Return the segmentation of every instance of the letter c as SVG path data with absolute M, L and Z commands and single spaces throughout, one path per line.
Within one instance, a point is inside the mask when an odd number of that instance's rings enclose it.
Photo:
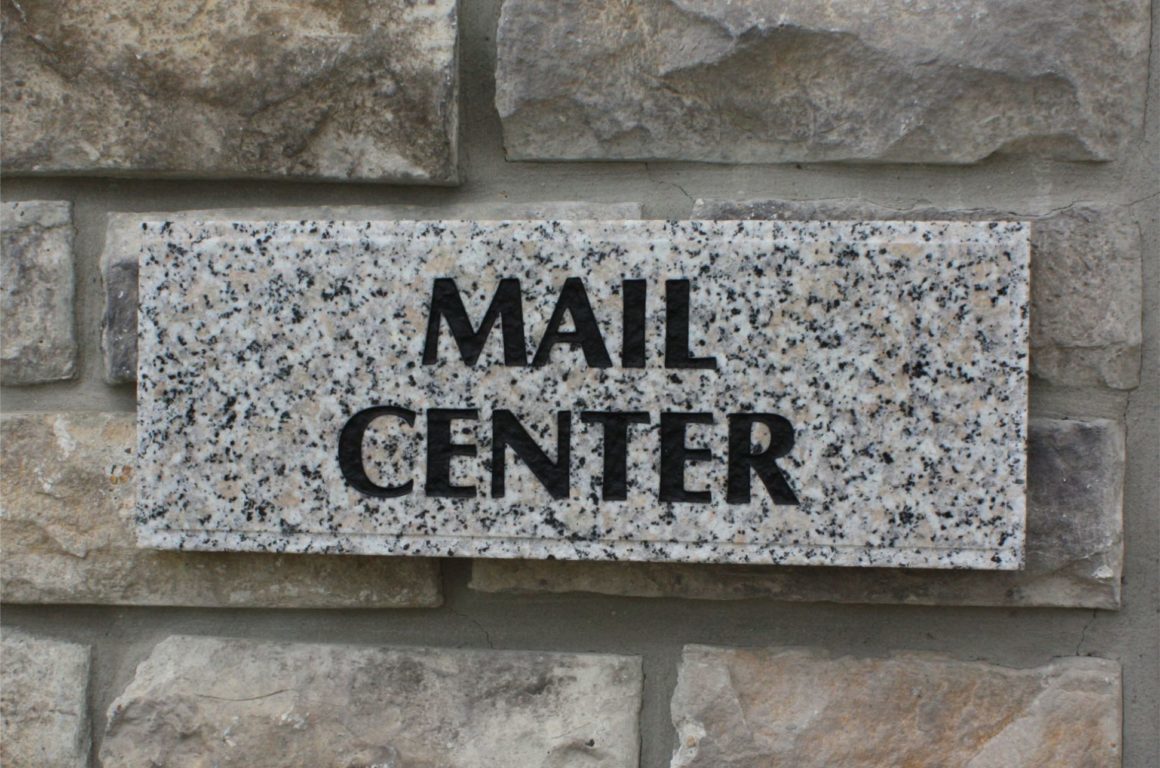
M 375 406 L 363 410 L 353 415 L 342 429 L 339 440 L 338 459 L 343 476 L 349 485 L 364 495 L 381 498 L 393 498 L 409 494 L 413 488 L 413 479 L 401 485 L 384 487 L 372 482 L 366 472 L 362 452 L 364 435 L 371 423 L 383 416 L 395 416 L 409 425 L 413 425 L 416 415 L 413 411 L 393 406 Z

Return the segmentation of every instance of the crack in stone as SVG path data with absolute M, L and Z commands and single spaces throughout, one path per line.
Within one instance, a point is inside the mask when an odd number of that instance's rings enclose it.
M 1093 609 L 1090 617 L 1084 625 L 1081 631 L 1080 637 L 1074 649 L 1073 655 L 1078 656 L 1080 655 L 1080 650 L 1086 638 L 1086 635 L 1088 630 L 1097 618 L 1097 611 Z
M 695 204 L 696 200 L 691 196 L 683 186 L 675 182 L 658 179 L 654 175 L 650 163 L 645 162 L 644 166 L 648 179 L 654 183 L 674 187 L 680 191 L 691 203 Z
M 293 689 L 280 689 L 273 692 L 256 696 L 243 698 L 236 698 L 215 696 L 207 694 L 195 693 L 194 695 L 200 698 L 204 698 L 213 700 L 231 702 L 246 702 L 259 700 L 269 698 L 280 694 L 293 692 Z
M 494 645 L 489 632 L 482 623 L 468 614 L 453 610 L 450 610 L 452 614 L 466 620 L 474 625 L 483 635 L 489 649 L 494 649 Z

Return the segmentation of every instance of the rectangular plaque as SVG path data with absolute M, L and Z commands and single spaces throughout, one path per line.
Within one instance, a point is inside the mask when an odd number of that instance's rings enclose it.
M 1012 569 L 1023 563 L 1027 380 L 1028 242 L 1023 223 L 682 221 L 376 222 L 150 222 L 141 225 L 138 519 L 141 544 L 162 548 L 225 550 Z

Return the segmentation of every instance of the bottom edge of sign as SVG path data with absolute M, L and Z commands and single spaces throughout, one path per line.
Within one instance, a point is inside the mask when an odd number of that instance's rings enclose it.
M 756 544 L 563 540 L 437 536 L 385 536 L 376 534 L 346 535 L 314 533 L 255 533 L 196 530 L 138 530 L 138 545 L 144 548 L 187 551 L 435 557 L 692 563 L 978 570 L 1022 570 L 1025 553 L 1021 547 L 988 548 L 954 547 L 944 548 L 922 547 L 893 548 L 869 546 L 794 545 L 763 546 Z

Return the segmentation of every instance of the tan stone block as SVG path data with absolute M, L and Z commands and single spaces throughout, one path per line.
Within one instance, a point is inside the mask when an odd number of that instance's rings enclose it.
M 883 659 L 832 658 L 819 651 L 795 649 L 734 649 L 686 646 L 672 702 L 672 718 L 678 737 L 672 768 L 793 766 L 797 768 L 880 768 L 884 766 L 938 766 L 942 768 L 1053 768 L 1060 766 L 1115 768 L 1120 766 L 1122 703 L 1119 663 L 1098 658 L 1067 658 L 1034 669 L 1015 669 L 984 663 L 906 653 Z
M 9 768 L 87 768 L 89 762 L 90 740 L 88 705 L 91 659 L 89 647 L 5 629 L 0 649 L 0 763 Z
M 0 559 L 0 598 L 9 603 L 81 603 L 151 605 L 289 607 L 431 607 L 442 602 L 438 561 L 415 558 L 184 552 L 166 552 L 137 548 L 133 524 L 134 494 L 135 417 L 131 414 L 97 413 L 11 414 L 0 418 L 0 536 L 4 544 L 4 557 Z
M 1149 5 L 1146 0 L 1072 0 L 1064 6 L 1054 0 L 960 0 L 954 4 L 892 0 L 637 0 L 631 3 L 608 0 L 505 0 L 497 31 L 496 107 L 502 121 L 505 149 L 512 160 L 677 160 L 740 163 L 868 161 L 970 164 L 997 153 L 1044 155 L 1069 160 L 1114 159 L 1142 125 L 1148 60 Z
M 3 317 L 3 334 L 0 340 L 0 384 L 23 385 L 69 379 L 76 375 L 77 347 L 74 325 L 74 304 L 75 284 L 71 204 L 63 201 L 26 201 L 0 203 L 0 307 Z
M 461 768 L 588 765 L 592 768 L 634 768 L 638 762 L 642 672 L 639 658 L 607 655 L 431 649 L 395 649 L 346 645 L 292 644 L 208 637 L 172 637 L 159 644 L 111 706 L 100 756 L 104 765 L 207 765 L 244 768 L 295 766 L 454 766 Z
M 301 177 L 448 184 L 457 182 L 457 3 L 453 0 L 299 3 L 292 0 L 246 0 L 192 4 L 183 0 L 94 0 L 90 2 L 10 2 L 3 5 L 5 64 L 0 114 L 4 139 L 0 159 L 4 172 L 114 174 L 212 177 Z

